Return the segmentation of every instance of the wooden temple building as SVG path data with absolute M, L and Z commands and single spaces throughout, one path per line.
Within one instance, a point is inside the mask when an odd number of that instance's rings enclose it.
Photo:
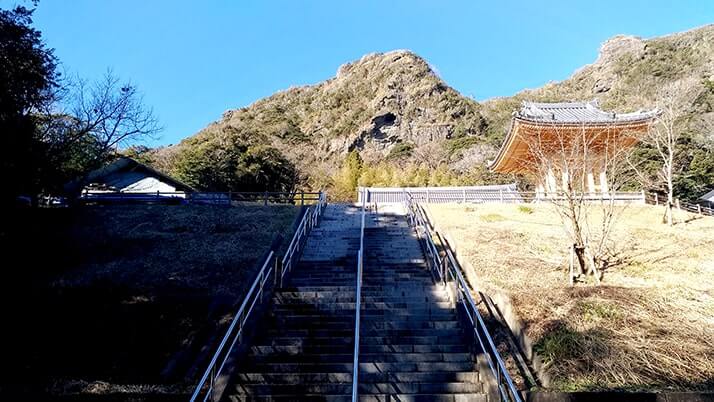
M 616 113 L 604 111 L 599 108 L 597 101 L 585 102 L 547 103 L 524 102 L 519 110 L 514 112 L 509 131 L 495 160 L 491 162 L 490 169 L 496 172 L 536 175 L 536 192 L 538 196 L 548 196 L 562 191 L 566 187 L 567 173 L 558 167 L 559 161 L 568 153 L 567 147 L 583 147 L 584 140 L 590 154 L 590 159 L 583 173 L 583 181 L 588 184 L 580 190 L 594 195 L 599 194 L 607 197 L 609 193 L 607 170 L 604 166 L 605 152 L 615 144 L 619 147 L 629 147 L 637 143 L 637 134 L 647 131 L 659 113 L 656 109 L 629 113 Z M 546 169 L 542 169 L 542 160 L 549 157 L 549 151 L 553 160 Z

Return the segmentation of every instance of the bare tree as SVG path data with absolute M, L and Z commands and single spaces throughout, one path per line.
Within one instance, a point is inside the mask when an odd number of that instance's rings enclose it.
M 143 97 L 138 91 L 137 87 L 129 82 L 122 82 L 109 70 L 100 81 L 90 85 L 83 81 L 78 81 L 77 86 L 71 100 L 71 115 L 77 120 L 77 125 L 74 129 L 74 137 L 91 136 L 98 144 L 101 151 L 106 152 L 137 141 L 151 138 L 158 133 L 161 129 L 152 109 L 146 106 L 143 101 Z
M 674 185 L 680 166 L 678 166 L 679 146 L 685 123 L 682 119 L 682 110 L 694 85 L 688 80 L 673 82 L 662 89 L 658 97 L 657 105 L 660 115 L 655 125 L 642 136 L 641 141 L 656 150 L 662 164 L 656 175 L 655 186 L 663 186 L 667 196 L 665 215 L 665 221 L 669 226 L 673 226 Z M 646 175 L 640 172 L 639 177 L 646 182 Z
M 563 127 L 556 125 L 546 128 L 538 129 L 521 138 L 529 147 L 529 157 L 522 162 L 529 171 L 537 175 L 545 188 L 544 199 L 553 205 L 560 218 L 570 243 L 573 259 L 577 259 L 577 273 L 573 260 L 571 264 L 570 282 L 576 277 L 592 276 L 598 285 L 608 262 L 608 246 L 612 230 L 623 208 L 616 208 L 614 194 L 631 175 L 627 163 L 627 156 L 635 139 L 629 136 L 606 127 L 594 132 L 584 126 L 576 127 Z M 601 174 L 608 178 L 606 186 L 596 193 L 591 191 L 595 174 Z
M 84 159 L 84 165 L 90 168 L 104 161 L 120 147 L 132 145 L 153 137 L 161 130 L 153 110 L 145 105 L 142 96 L 135 85 L 128 82 L 123 82 L 109 70 L 99 81 L 90 84 L 78 79 L 59 88 L 55 96 L 56 102 L 38 113 L 42 128 L 38 133 L 40 141 L 46 145 L 46 153 L 49 163 L 57 167 L 80 152 Z

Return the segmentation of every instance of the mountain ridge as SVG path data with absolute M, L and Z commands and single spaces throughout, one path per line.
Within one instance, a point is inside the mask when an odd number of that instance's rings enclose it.
M 493 157 L 505 133 L 512 113 L 524 100 L 543 101 L 587 100 L 598 99 L 604 109 L 624 112 L 656 106 L 661 90 L 674 82 L 687 82 L 689 90 L 681 95 L 681 114 L 690 121 L 684 128 L 704 154 L 690 155 L 684 165 L 704 159 L 706 165 L 686 190 L 691 193 L 714 183 L 714 139 L 705 130 L 714 119 L 714 24 L 679 33 L 647 39 L 629 35 L 616 35 L 601 44 L 596 60 L 575 70 L 569 78 L 518 92 L 512 96 L 492 98 L 481 103 L 462 95 L 442 80 L 427 61 L 410 50 L 370 53 L 338 67 L 335 76 L 319 83 L 287 88 L 242 108 L 227 110 L 220 119 L 178 144 L 158 151 L 154 161 L 158 167 L 193 183 L 184 161 L 198 149 L 206 149 L 215 154 L 238 143 L 253 147 L 270 147 L 296 167 L 298 184 L 314 188 L 335 186 L 349 153 L 357 152 L 361 170 L 377 169 L 389 170 L 387 175 L 375 171 L 367 175 L 357 174 L 357 180 L 366 185 L 459 184 L 509 180 L 514 179 L 485 173 L 486 160 Z M 440 179 L 434 179 L 432 172 L 440 170 Z M 404 177 L 398 173 L 407 169 L 410 173 Z

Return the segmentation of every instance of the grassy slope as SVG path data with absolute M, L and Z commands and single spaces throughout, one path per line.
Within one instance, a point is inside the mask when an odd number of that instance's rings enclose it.
M 59 390 L 75 380 L 106 381 L 120 384 L 181 382 L 193 359 L 176 360 L 176 353 L 190 345 L 193 339 L 198 345 L 206 342 L 206 328 L 211 328 L 218 317 L 233 309 L 232 304 L 241 297 L 256 273 L 261 258 L 269 247 L 275 233 L 282 232 L 289 240 L 291 225 L 299 208 L 289 206 L 247 206 L 230 208 L 203 206 L 113 206 L 66 210 L 25 211 L 26 216 L 16 216 L 19 227 L 0 236 L 3 243 L 10 243 L 11 260 L 18 258 L 23 269 L 5 273 L 16 280 L 6 280 L 2 286 L 3 310 L 16 331 L 3 332 L 5 345 L 13 345 L 15 353 L 6 354 L 4 366 L 8 371 L 0 385 L 26 382 L 29 389 L 38 390 L 38 384 L 54 384 Z
M 472 263 L 483 289 L 505 291 L 511 296 L 517 313 L 527 326 L 527 334 L 536 342 L 536 349 L 548 364 L 556 388 L 569 390 L 616 389 L 714 389 L 714 255 L 714 218 L 702 218 L 679 224 L 672 228 L 660 224 L 662 209 L 648 206 L 630 206 L 623 211 L 611 246 L 618 263 L 606 271 L 602 286 L 579 285 L 572 288 L 567 285 L 567 243 L 557 214 L 546 205 L 519 208 L 515 205 L 443 206 L 431 205 L 429 209 L 439 227 L 454 237 L 463 255 Z

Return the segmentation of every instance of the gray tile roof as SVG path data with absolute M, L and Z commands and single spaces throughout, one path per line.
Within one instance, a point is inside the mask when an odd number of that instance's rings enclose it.
M 523 119 L 542 122 L 563 123 L 610 123 L 640 121 L 652 119 L 658 115 L 659 111 L 655 109 L 648 111 L 638 111 L 630 113 L 619 113 L 607 112 L 600 109 L 596 100 L 589 102 L 569 102 L 551 103 L 523 102 L 521 109 L 515 113 L 515 116 Z

